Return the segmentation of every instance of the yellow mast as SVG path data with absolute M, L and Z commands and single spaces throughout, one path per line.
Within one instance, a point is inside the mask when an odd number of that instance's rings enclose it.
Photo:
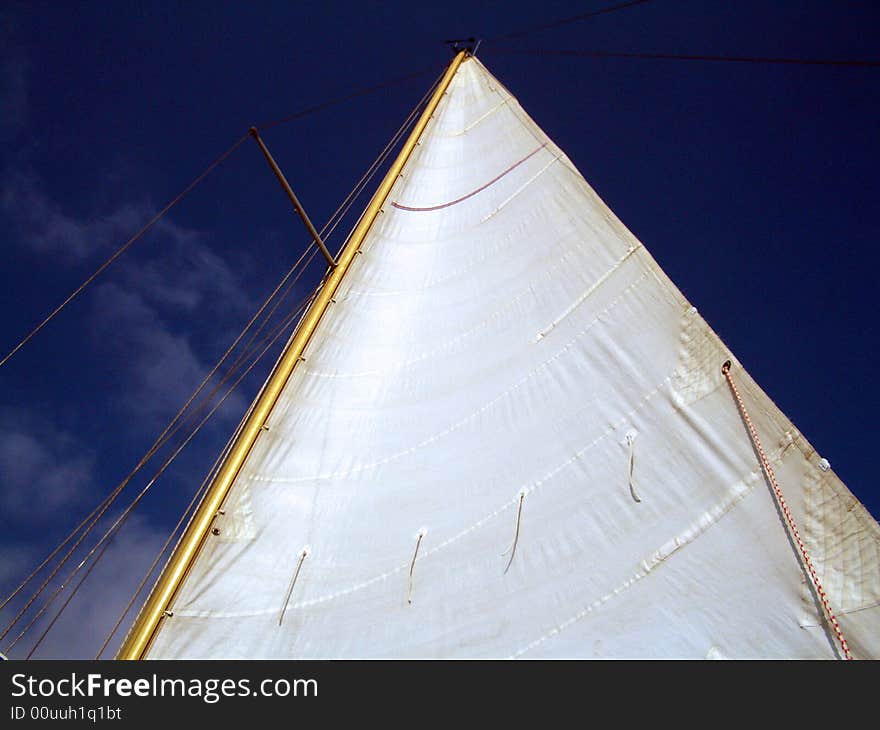
M 142 659 L 151 643 L 170 605 L 205 541 L 215 518 L 287 382 L 366 236 L 456 72 L 468 54 L 468 50 L 461 50 L 455 55 L 413 130 L 382 182 L 327 278 L 253 406 L 251 413 L 158 579 L 150 595 L 117 654 L 117 659 Z

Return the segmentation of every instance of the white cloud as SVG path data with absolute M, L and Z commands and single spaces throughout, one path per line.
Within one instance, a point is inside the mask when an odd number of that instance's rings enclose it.
M 92 335 L 85 357 L 104 357 L 116 367 L 114 380 L 106 385 L 110 401 L 120 407 L 124 425 L 136 434 L 153 431 L 177 411 L 257 306 L 244 287 L 239 272 L 246 268 L 250 252 L 240 251 L 234 269 L 211 248 L 210 234 L 180 225 L 167 215 L 105 272 L 81 297 L 89 301 L 84 324 Z M 24 147 L 17 147 L 4 167 L 0 181 L 0 210 L 9 233 L 6 245 L 52 261 L 71 270 L 71 287 L 140 229 L 161 207 L 142 197 L 84 215 L 66 210 L 63 202 L 52 197 Z M 27 117 L 27 60 L 22 56 L 10 53 L 0 63 L 0 98 L 10 126 L 23 125 Z M 13 447 L 20 449 L 26 463 L 43 459 L 40 442 L 10 433 L 6 443 L 7 458 Z M 218 415 L 240 413 L 246 407 L 241 396 L 234 394 Z M 77 478 L 84 465 L 74 465 L 69 475 L 58 474 L 56 482 Z M 67 290 L 47 295 L 47 307 L 62 299 Z M 18 471 L 26 479 L 24 465 Z M 113 179 L 112 171 L 102 178 Z
M 19 545 L 4 545 L 0 559 L 0 593 L 3 599 L 20 583 L 29 572 L 41 562 L 45 555 L 38 555 L 37 546 L 33 545 Z M 4 616 L 7 621 L 11 616 Z
M 90 485 L 95 461 L 94 453 L 84 447 L 71 435 L 22 412 L 7 410 L 0 413 L 0 511 L 8 519 L 25 520 L 30 524 L 48 523 L 56 519 L 62 510 L 80 500 Z
M 142 226 L 148 219 L 143 205 L 127 204 L 114 211 L 86 220 L 79 220 L 65 213 L 60 205 L 46 195 L 36 174 L 24 164 L 16 170 L 6 169 L 0 196 L 0 209 L 16 227 L 18 235 L 16 241 L 18 245 L 36 254 L 51 254 L 65 262 L 80 261 L 114 245 L 120 245 Z
M 99 357 L 115 369 L 115 377 L 106 384 L 107 403 L 91 404 L 92 410 L 116 406 L 118 413 L 101 415 L 108 429 L 124 429 L 132 440 L 154 435 L 185 401 L 257 306 L 241 284 L 240 266 L 232 267 L 212 249 L 209 234 L 179 225 L 167 216 L 110 268 L 85 295 L 89 304 L 76 311 L 90 335 L 83 340 L 83 357 Z M 80 443 L 76 435 L 17 410 L 0 410 L 0 516 L 23 527 L 17 540 L 7 533 L 0 558 L 0 589 L 10 590 L 55 547 L 48 543 L 51 524 L 72 527 L 71 514 L 81 515 L 109 485 L 95 480 L 105 458 Z M 0 184 L 0 210 L 9 236 L 4 244 L 37 257 L 47 257 L 74 273 L 90 271 L 153 216 L 158 207 L 142 197 L 89 215 L 74 214 L 50 194 L 23 146 L 10 150 Z M 133 514 L 42 646 L 37 657 L 92 657 L 166 536 L 162 530 Z M 0 132 L 10 138 L 21 132 L 28 118 L 27 62 L 13 59 L 0 66 Z M 221 419 L 237 418 L 246 406 L 243 395 L 234 394 L 218 415 Z M 23 656 L 55 611 L 50 610 L 12 655 Z M 131 615 L 106 656 L 110 656 L 125 634 Z M 83 407 L 73 392 L 66 406 Z M 236 264 L 246 263 L 249 253 L 243 250 Z
M 134 514 L 126 523 L 69 604 L 35 653 L 34 658 L 92 658 L 111 629 L 165 540 L 167 533 L 154 527 Z M 24 658 L 67 598 L 69 592 L 63 591 L 55 600 L 52 605 L 16 645 L 11 652 L 11 658 Z M 149 584 L 118 631 L 104 656 L 111 659 L 149 590 Z M 26 563 L 29 567 L 43 557 L 25 550 L 31 559 Z M 9 634 L 13 638 L 31 617 L 30 612 L 20 627 Z M 72 560 L 59 576 L 64 575 L 77 564 Z M 84 574 L 84 568 L 69 585 L 76 585 Z M 45 594 L 45 598 L 51 595 L 57 583 L 53 582 Z M 3 618 L 9 620 L 11 616 L 8 608 Z
M 127 252 L 82 296 L 90 298 L 88 322 L 94 356 L 109 357 L 117 366 L 117 375 L 109 390 L 112 401 L 121 406 L 132 430 L 140 433 L 142 424 L 150 431 L 175 414 L 235 335 L 236 323 L 245 323 L 254 305 L 233 269 L 210 248 L 209 236 L 164 218 Z M 35 254 L 51 253 L 56 262 L 75 264 L 78 270 L 95 266 L 154 215 L 156 207 L 143 202 L 129 203 L 87 220 L 68 215 L 45 192 L 37 175 L 25 169 L 6 176 L 0 191 L 0 207 L 15 224 L 19 234 L 12 243 Z M 245 408 L 240 396 L 232 395 L 220 414 L 240 413 Z
M 92 337 L 98 350 L 110 353 L 121 369 L 115 399 L 131 417 L 150 423 L 167 420 L 187 400 L 191 393 L 210 369 L 195 353 L 187 333 L 173 331 L 172 325 L 163 318 L 157 308 L 151 305 L 145 296 L 135 290 L 127 290 L 114 283 L 108 283 L 98 287 L 95 293 Z M 234 407 L 240 411 L 245 407 L 238 395 L 232 397 Z
M 228 309 L 234 312 L 250 308 L 251 304 L 238 278 L 229 266 L 208 247 L 206 234 L 179 226 L 166 218 L 157 224 L 153 233 L 161 241 L 151 249 L 152 256 L 135 256 L 130 264 L 122 269 L 126 287 L 137 291 L 156 305 L 175 309 L 177 313 L 188 314 L 193 312 L 200 306 L 208 306 L 213 310 Z

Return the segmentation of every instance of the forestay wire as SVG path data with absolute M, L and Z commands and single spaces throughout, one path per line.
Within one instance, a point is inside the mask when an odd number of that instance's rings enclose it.
M 94 658 L 99 660 L 131 609 L 168 548 L 187 520 L 187 516 L 194 508 L 222 462 L 249 414 L 250 410 L 242 417 L 239 426 L 214 464 L 176 525 L 155 557 Z M 440 77 L 438 77 L 389 141 L 376 159 L 368 168 L 355 185 L 352 190 L 334 214 L 336 221 L 329 230 L 328 235 L 332 234 L 337 225 L 345 216 L 352 205 L 403 136 L 411 127 L 418 113 L 439 83 Z
M 603 51 L 591 49 L 577 49 L 569 50 L 554 48 L 508 48 L 506 42 L 543 31 L 550 30 L 589 19 L 646 4 L 649 0 L 631 0 L 547 23 L 536 25 L 480 41 L 492 46 L 492 54 L 543 56 L 562 56 L 613 59 L 670 60 L 782 65 L 792 65 L 870 68 L 880 66 L 880 61 L 869 59 L 840 59 L 763 56 L 663 53 L 650 53 Z
M 214 395 L 252 352 L 251 346 L 315 255 L 315 246 L 311 245 L 273 291 L 244 329 L 150 449 L 124 481 L 114 489 L 22 583 L 0 606 L 4 606 L 13 598 L 85 527 L 83 532 L 0 636 L 4 637 L 21 618 L 102 517 L 131 478 L 183 424 L 177 422 L 282 288 L 287 282 L 285 291 L 267 314 L 223 379 L 206 397 L 199 410 L 187 418 L 189 422 L 203 412 Z M 194 435 L 238 385 L 244 377 L 311 301 L 317 288 L 260 343 L 262 351 L 210 412 L 183 441 L 141 492 L 85 557 L 65 579 L 8 647 L 7 651 L 17 643 L 45 612 L 63 590 L 92 557 L 96 556 L 83 576 L 74 588 L 28 654 L 28 659 L 34 653 L 103 554 L 110 542 L 136 505 Z M 370 180 L 411 125 L 427 98 L 436 86 L 435 81 L 382 151 L 339 206 L 321 233 L 331 235 Z M 150 568 L 99 652 L 103 652 L 172 540 L 205 487 L 204 481 Z M 310 251 L 310 256 L 292 281 L 287 281 Z
M 649 2 L 651 0 L 632 0 L 628 2 L 620 3 L 551 22 L 533 26 L 498 36 L 485 39 L 481 42 L 493 44 L 499 41 L 520 37 L 541 31 L 553 29 L 574 23 L 623 10 Z
M 113 252 L 103 263 L 88 276 L 59 304 L 34 327 L 0 359 L 0 367 L 4 366 L 11 358 L 95 281 L 98 277 L 160 221 L 167 213 L 179 203 L 207 177 L 240 147 L 251 135 L 247 132 L 216 158 L 195 178 L 173 198 L 139 230 Z M 258 129 L 266 129 L 296 120 L 358 97 L 396 85 L 421 75 L 435 68 L 431 66 L 406 75 L 396 77 L 384 83 L 368 86 L 303 109 L 291 115 L 264 123 Z
M 517 49 L 499 48 L 493 50 L 493 53 L 508 55 L 549 56 L 578 57 L 605 59 L 627 59 L 693 61 L 758 64 L 847 67 L 859 67 L 863 68 L 880 67 L 880 61 L 867 59 L 835 59 L 755 56 L 733 56 L 696 54 L 608 52 L 591 50 L 541 49 Z
M 88 562 L 91 558 L 95 556 L 82 580 L 78 583 L 62 606 L 31 649 L 26 658 L 31 658 L 74 595 L 103 554 L 106 548 L 142 499 L 175 459 L 219 408 L 236 389 L 241 382 L 302 311 L 305 306 L 304 302 L 272 333 L 265 338 L 261 345 L 265 345 L 254 359 L 223 396 L 199 422 L 161 466 L 155 474 L 75 568 L 71 571 L 37 613 L 9 646 L 7 651 L 13 647 L 48 609 L 64 588 Z

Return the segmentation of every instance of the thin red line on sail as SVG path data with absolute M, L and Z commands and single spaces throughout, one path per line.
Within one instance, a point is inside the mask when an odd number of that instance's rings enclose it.
M 391 205 L 397 209 L 414 212 L 424 212 L 437 210 L 452 206 L 470 198 L 484 190 L 511 172 L 547 146 L 546 142 L 516 162 L 491 180 L 469 193 L 457 199 L 438 205 L 426 207 L 413 207 L 400 204 L 392 201 Z

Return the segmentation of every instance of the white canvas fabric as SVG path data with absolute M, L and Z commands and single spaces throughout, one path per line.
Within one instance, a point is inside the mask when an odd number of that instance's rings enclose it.
M 555 657 L 839 657 L 720 368 L 727 359 L 855 657 L 880 656 L 880 528 L 803 436 L 758 387 L 640 243 L 602 202 L 573 165 L 476 58 L 464 61 L 322 321 L 239 477 L 218 520 L 151 648 L 149 658 L 206 657 Z M 278 624 L 297 566 L 300 572 Z

